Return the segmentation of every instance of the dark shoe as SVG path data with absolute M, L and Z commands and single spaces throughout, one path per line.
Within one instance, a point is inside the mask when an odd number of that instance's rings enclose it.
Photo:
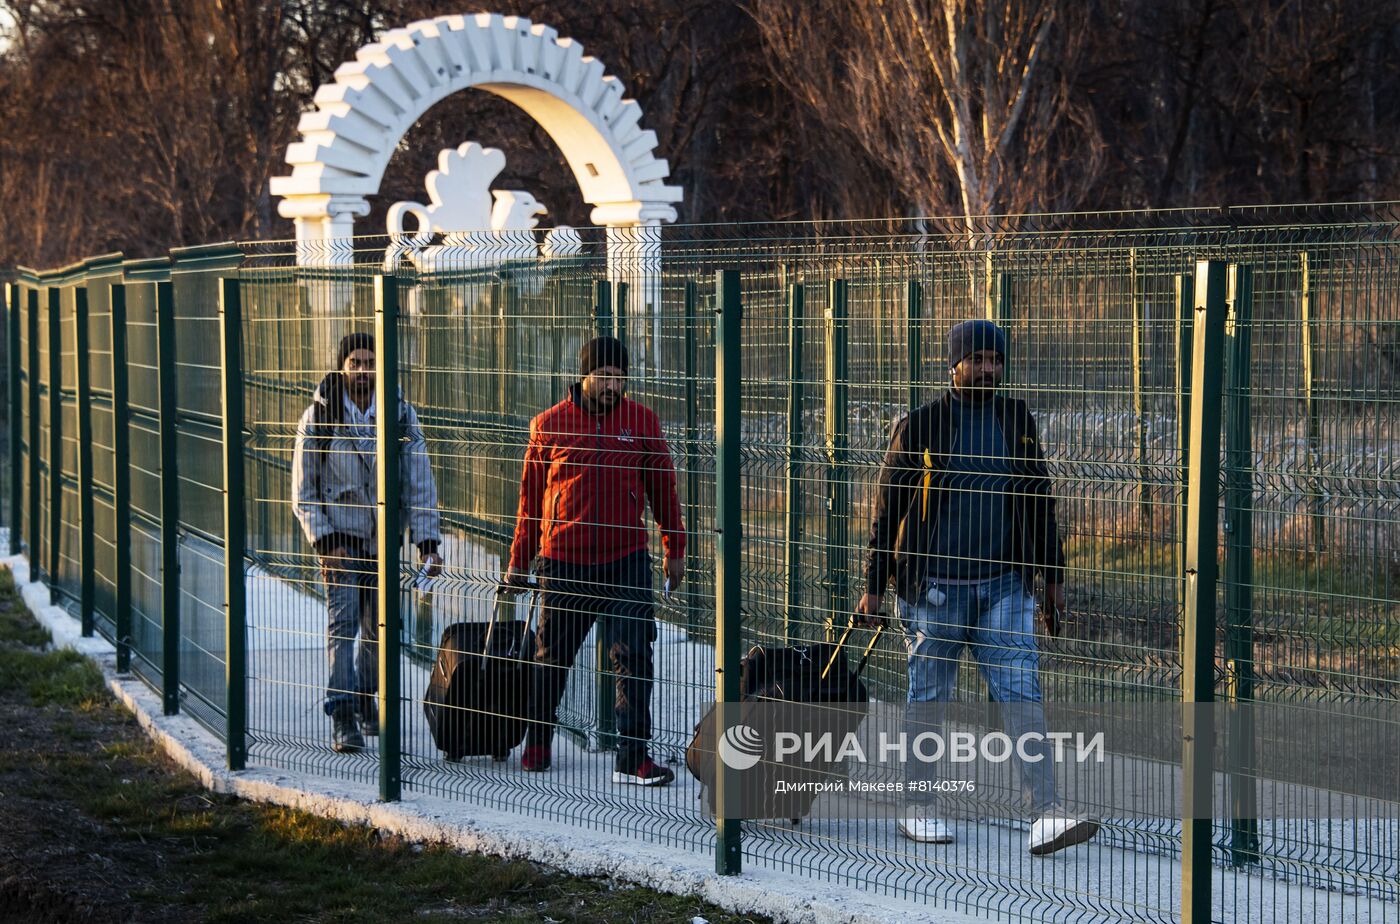
M 356 714 L 360 720 L 360 733 L 366 735 L 379 735 L 379 697 L 362 694 L 356 704 Z
M 674 772 L 668 767 L 656 763 L 648 756 L 644 756 L 638 765 L 632 768 L 624 770 L 615 769 L 612 779 L 614 783 L 647 786 L 664 786 L 674 781 Z
M 551 765 L 551 753 L 549 748 L 545 746 L 528 746 L 523 749 L 521 760 L 521 768 L 528 772 L 542 772 L 549 769 Z
M 365 749 L 365 741 L 361 733 L 359 726 L 353 713 L 345 712 L 333 717 L 333 750 L 340 753 L 354 753 Z

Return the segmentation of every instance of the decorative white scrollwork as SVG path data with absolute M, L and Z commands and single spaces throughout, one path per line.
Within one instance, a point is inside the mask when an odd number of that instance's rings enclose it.
M 533 260 L 542 254 L 533 234 L 540 215 L 548 211 L 531 193 L 521 190 L 493 190 L 489 187 L 506 166 L 503 152 L 468 141 L 456 148 L 440 151 L 437 167 L 424 180 L 431 204 L 400 202 L 391 207 L 386 220 L 390 242 L 385 255 L 384 269 L 391 270 L 406 256 L 423 272 L 434 272 L 452 268 L 473 269 L 493 267 L 510 260 Z M 544 256 L 568 256 L 578 253 L 582 244 L 577 232 L 566 225 L 550 230 Z M 410 214 L 417 220 L 417 230 L 410 234 L 403 224 Z M 431 245 L 435 234 L 443 234 L 441 244 Z

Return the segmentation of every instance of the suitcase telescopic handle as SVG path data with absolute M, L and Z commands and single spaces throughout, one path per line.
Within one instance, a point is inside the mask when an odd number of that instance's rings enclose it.
M 489 657 L 490 643 L 496 627 L 500 620 L 502 607 L 508 594 L 504 589 L 498 589 L 494 595 L 490 619 L 482 647 L 481 658 L 483 662 Z M 539 604 L 539 591 L 538 584 L 531 582 L 530 589 L 533 593 L 524 633 L 521 636 L 521 643 L 530 630 L 533 623 Z M 513 648 L 507 655 L 513 659 L 521 654 Z
M 533 590 L 530 606 L 524 628 L 516 644 L 523 646 L 535 622 L 540 605 L 540 593 L 536 585 Z M 513 644 L 509 657 L 516 658 L 523 656 L 523 650 L 517 650 Z
M 835 646 L 831 656 L 821 674 L 821 679 L 825 680 L 835 664 L 838 657 L 850 636 L 856 630 L 856 626 L 853 622 L 847 625 Z M 885 629 L 883 620 L 875 629 L 869 642 L 864 649 L 855 669 L 855 674 L 858 676 L 863 672 L 869 657 Z
M 487 660 L 490 649 L 490 643 L 500 616 L 503 600 L 505 594 L 498 590 L 493 598 L 490 616 L 480 655 L 480 659 L 484 665 Z

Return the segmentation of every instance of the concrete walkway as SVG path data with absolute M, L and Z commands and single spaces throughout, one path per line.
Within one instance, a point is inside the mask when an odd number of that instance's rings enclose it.
M 377 802 L 378 763 L 372 752 L 342 756 L 329 750 L 330 724 L 319 707 L 324 681 L 323 610 L 319 601 L 266 574 L 249 575 L 250 770 L 226 772 L 222 743 L 189 716 L 161 716 L 160 700 L 139 679 L 116 675 L 113 650 L 104 640 L 80 638 L 76 620 L 48 602 L 48 588 L 29 583 L 25 559 L 5 558 L 29 606 L 54 635 L 55 644 L 78 649 L 100 663 L 113 690 L 175 759 L 212 788 L 493 854 L 527 857 L 576 874 L 609 876 L 670 892 L 695 894 L 733 911 L 762 913 L 784 921 L 1169 921 L 1178 918 L 1181 866 L 1171 854 L 1176 829 L 1161 825 L 1155 833 L 1140 822 L 1111 827 L 1095 842 L 1042 859 L 1028 856 L 1022 825 L 959 821 L 952 846 L 916 845 L 899 837 L 890 821 L 866 817 L 811 818 L 795 828 L 785 822 L 746 822 L 742 876 L 714 876 L 714 829 L 681 758 L 695 722 L 712 695 L 713 649 L 689 642 L 680 631 L 664 624 L 656 647 L 655 752 L 678 769 L 677 784 L 660 790 L 612 785 L 610 753 L 589 751 L 571 736 L 558 736 L 552 772 L 525 775 L 514 758 L 498 764 L 485 757 L 447 764 L 432 746 L 419 706 L 427 669 L 405 661 L 404 800 L 389 804 Z M 1318 889 L 1271 875 L 1214 870 L 1215 921 L 1400 921 L 1400 905 L 1356 892 L 1355 881 Z M 1345 825 L 1338 831 L 1286 832 L 1319 867 L 1329 850 L 1344 847 Z M 591 699 L 591 656 L 580 658 L 569 699 L 582 723 Z M 1371 878 L 1395 888 L 1394 850 L 1379 858 Z

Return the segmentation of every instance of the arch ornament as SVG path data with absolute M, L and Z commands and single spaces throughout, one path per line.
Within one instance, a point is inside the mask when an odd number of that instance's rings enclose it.
M 670 171 L 666 160 L 656 157 L 657 135 L 641 127 L 641 110 L 635 100 L 624 99 L 624 85 L 572 39 L 559 37 L 556 30 L 521 17 L 486 14 L 441 16 L 391 30 L 336 70 L 334 82 L 322 85 L 314 95 L 315 108 L 303 114 L 299 124 L 300 140 L 289 145 L 286 158 L 292 173 L 271 180 L 271 194 L 280 197 L 279 214 L 295 221 L 299 262 L 348 262 L 355 218 L 369 213 L 368 197 L 377 193 L 386 166 L 405 133 L 433 105 L 452 94 L 472 87 L 506 98 L 529 114 L 558 144 L 591 211 L 591 222 L 607 227 L 609 244 L 653 240 L 659 223 L 674 221 L 683 190 L 663 183 Z

